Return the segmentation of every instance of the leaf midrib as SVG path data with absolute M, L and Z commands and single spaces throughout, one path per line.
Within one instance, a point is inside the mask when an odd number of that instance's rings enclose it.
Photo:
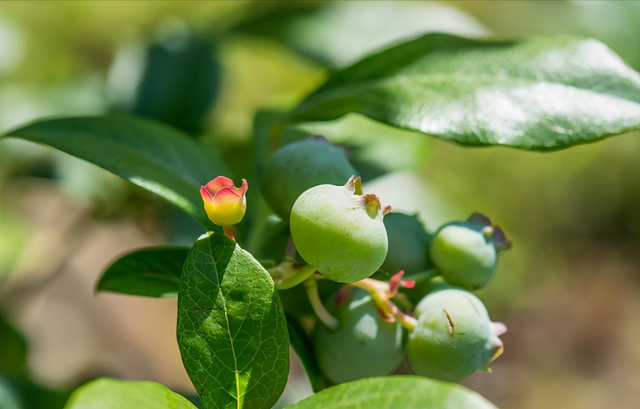
M 240 387 L 238 366 L 234 343 L 231 334 L 230 324 L 227 311 L 226 302 L 218 272 L 217 264 L 214 259 L 213 265 L 215 269 L 216 282 L 218 286 L 221 299 L 222 299 L 222 305 L 230 344 L 234 363 L 234 370 L 236 389 L 236 409 L 242 409 L 242 401 L 240 398 Z M 210 239 L 208 242 L 209 250 L 209 254 L 214 255 L 213 250 Z M 226 249 L 226 243 L 223 239 L 223 248 L 220 254 L 223 254 Z
M 176 276 L 175 275 L 171 273 L 167 273 L 147 271 L 143 273 L 144 277 L 149 278 L 151 278 L 158 281 L 167 282 L 176 284 L 180 284 L 181 278 Z

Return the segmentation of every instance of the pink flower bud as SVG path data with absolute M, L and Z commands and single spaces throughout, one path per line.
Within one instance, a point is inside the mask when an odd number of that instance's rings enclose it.
M 215 224 L 221 226 L 231 226 L 240 222 L 245 214 L 246 208 L 246 200 L 245 195 L 248 188 L 247 180 L 243 179 L 241 188 L 236 188 L 232 180 L 223 176 L 219 176 L 200 188 L 200 193 L 204 202 L 204 208 L 210 220 Z

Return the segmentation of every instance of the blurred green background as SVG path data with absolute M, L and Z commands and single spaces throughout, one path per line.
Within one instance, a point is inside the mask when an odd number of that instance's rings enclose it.
M 177 2 L 26 2 L 0 2 L 0 128 L 3 132 L 40 117 L 89 115 L 121 110 L 167 122 L 222 148 L 227 163 L 240 176 L 251 175 L 251 139 L 259 110 L 286 110 L 319 85 L 328 73 L 385 46 L 429 32 L 445 32 L 467 36 L 513 38 L 535 35 L 570 35 L 596 38 L 609 46 L 634 68 L 640 70 L 640 1 L 273 2 Z M 429 229 L 479 210 L 505 229 L 515 249 L 503 255 L 495 281 L 480 293 L 494 320 L 507 323 L 504 355 L 493 364 L 493 374 L 477 373 L 464 383 L 502 408 L 637 408 L 640 397 L 640 180 L 640 138 L 634 133 L 553 153 L 533 153 L 504 148 L 465 149 L 424 136 L 404 135 L 400 161 L 385 164 L 392 172 L 369 181 L 367 188 L 396 210 L 419 214 Z M 175 300 L 157 300 L 93 293 L 94 282 L 110 261 L 129 249 L 163 243 L 190 244 L 199 234 L 198 226 L 156 199 L 105 171 L 63 154 L 21 141 L 5 140 L 0 147 L 0 409 L 51 407 L 76 385 L 99 375 L 152 380 L 189 395 L 192 390 L 181 363 L 175 339 Z M 356 116 L 326 131 L 362 147 L 362 140 L 378 141 L 361 155 L 379 157 L 387 151 L 383 140 L 387 130 Z M 293 362 L 291 381 L 281 403 L 296 401 L 311 392 L 298 363 Z M 23 396 L 44 396 L 46 404 Z

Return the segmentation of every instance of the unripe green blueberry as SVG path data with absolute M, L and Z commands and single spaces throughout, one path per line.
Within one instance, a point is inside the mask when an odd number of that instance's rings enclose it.
M 498 337 L 507 330 L 503 324 L 491 322 L 488 312 L 480 300 L 472 294 L 460 289 L 446 287 L 427 295 L 417 306 L 415 312 L 417 322 L 409 337 L 407 358 L 412 370 L 419 375 L 451 382 L 460 382 L 479 369 L 485 369 L 492 359 L 502 348 L 502 343 Z
M 332 145 L 328 141 L 319 139 L 307 139 L 288 144 L 277 151 L 271 158 L 265 168 L 261 184 L 261 190 L 266 200 L 276 213 L 284 220 L 288 220 L 293 204 L 300 194 L 311 187 L 322 184 L 341 184 L 357 172 L 348 160 L 344 150 Z
M 359 179 L 351 177 L 345 186 L 321 185 L 310 188 L 298 197 L 292 209 L 290 223 L 292 238 L 298 252 L 306 262 L 312 265 L 321 273 L 332 280 L 346 283 L 358 281 L 371 276 L 382 264 L 386 256 L 388 243 L 383 220 L 383 214 L 379 201 L 375 195 L 361 195 L 356 193 L 359 188 Z
M 454 222 L 445 225 L 437 231 L 432 241 L 430 251 L 431 259 L 444 278 L 451 284 L 472 289 L 477 289 L 488 283 L 494 275 L 498 257 L 498 253 L 490 235 L 485 229 L 492 228 L 476 222 Z
M 313 342 L 315 351 L 321 371 L 331 383 L 336 384 L 347 382 L 367 377 L 387 375 L 394 371 L 403 359 L 406 340 L 406 331 L 398 321 L 391 323 L 384 321 L 379 314 L 375 303 L 368 292 L 355 287 L 347 300 L 336 306 L 336 297 L 330 297 L 325 304 L 326 309 L 341 323 L 337 330 L 333 330 L 318 322 L 313 334 Z
M 431 237 L 425 230 L 422 224 L 416 217 L 400 213 L 389 213 L 384 218 L 384 223 L 388 237 L 388 251 L 387 256 L 381 268 L 389 273 L 395 273 L 403 269 L 408 274 L 415 273 L 427 270 L 431 267 L 428 250 Z

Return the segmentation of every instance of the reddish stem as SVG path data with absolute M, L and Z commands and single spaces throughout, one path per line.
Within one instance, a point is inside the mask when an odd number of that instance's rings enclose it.
M 380 316 L 387 322 L 395 322 L 398 318 L 402 325 L 410 331 L 415 327 L 416 322 L 415 318 L 402 312 L 390 299 L 397 295 L 397 291 L 400 286 L 404 287 L 411 288 L 415 285 L 415 281 L 405 281 L 401 279 L 405 271 L 400 271 L 393 276 L 389 282 L 385 282 L 369 278 L 364 279 L 360 281 L 348 284 L 351 286 L 361 288 L 367 291 L 371 294 L 373 300 L 377 305 Z
M 225 235 L 234 241 L 236 241 L 234 233 L 233 226 L 223 226 L 223 231 Z

